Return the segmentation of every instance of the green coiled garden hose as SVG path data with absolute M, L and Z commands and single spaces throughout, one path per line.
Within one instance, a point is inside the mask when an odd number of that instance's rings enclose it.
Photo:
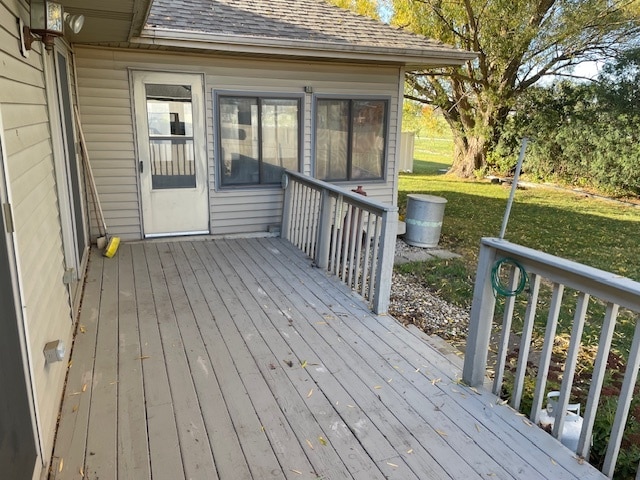
M 520 294 L 525 289 L 528 278 L 525 268 L 515 260 L 507 257 L 508 258 L 503 258 L 495 262 L 492 268 L 491 275 L 491 281 L 495 296 L 499 295 L 509 297 Z M 503 265 L 511 265 L 518 269 L 520 273 L 518 284 L 516 288 L 512 291 L 502 284 L 500 276 L 500 270 Z

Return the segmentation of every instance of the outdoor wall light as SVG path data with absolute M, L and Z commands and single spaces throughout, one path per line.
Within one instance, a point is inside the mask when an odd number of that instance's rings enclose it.
M 32 0 L 31 5 L 31 19 L 30 26 L 23 26 L 24 44 L 26 49 L 30 50 L 34 41 L 41 40 L 45 46 L 46 50 L 51 50 L 54 44 L 55 38 L 64 34 L 64 12 L 61 4 L 45 0 Z
M 66 22 L 73 33 L 79 33 L 84 23 L 84 16 L 65 13 L 62 5 L 58 3 L 47 0 L 31 0 L 31 13 L 30 26 L 21 25 L 21 40 L 25 51 L 31 50 L 33 41 L 42 41 L 48 51 L 52 50 L 56 37 L 64 35 L 64 25 Z

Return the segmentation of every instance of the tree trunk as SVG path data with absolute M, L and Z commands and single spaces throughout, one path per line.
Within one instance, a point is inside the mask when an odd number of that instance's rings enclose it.
M 471 136 L 465 136 L 460 133 L 454 132 L 454 160 L 450 171 L 458 176 L 466 178 L 474 176 L 476 171 L 482 168 L 486 165 L 486 149 L 487 145 L 486 141 L 483 137 Z

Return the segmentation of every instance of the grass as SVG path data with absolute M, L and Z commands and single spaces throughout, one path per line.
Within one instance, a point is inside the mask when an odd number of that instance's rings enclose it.
M 640 208 L 568 192 L 543 188 L 517 189 L 505 237 L 509 241 L 640 281 L 640 219 Z M 470 307 L 480 239 L 486 236 L 498 236 L 511 188 L 478 180 L 462 180 L 453 176 L 441 174 L 441 170 L 450 166 L 452 157 L 452 140 L 416 138 L 414 174 L 400 174 L 398 202 L 401 216 L 405 213 L 407 193 L 420 193 L 440 196 L 447 199 L 440 246 L 463 255 L 461 260 L 442 260 L 404 266 L 401 271 L 417 273 L 445 299 L 461 306 Z M 630 317 L 627 325 L 622 324 L 623 338 L 619 347 L 625 350 L 625 341 L 630 342 L 633 324 Z M 595 303 L 591 308 L 591 315 L 595 318 L 601 314 L 601 308 Z M 596 332 L 587 329 L 585 337 L 597 343 Z M 565 326 L 571 323 L 571 312 L 566 311 L 564 322 Z M 544 295 L 541 301 L 544 308 Z

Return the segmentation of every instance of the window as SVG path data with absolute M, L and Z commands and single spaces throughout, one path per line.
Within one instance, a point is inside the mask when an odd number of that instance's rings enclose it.
M 281 180 L 281 176 L 284 169 L 298 170 L 300 162 L 300 118 L 301 102 L 300 98 L 269 98 L 249 96 L 222 96 L 218 97 L 219 116 L 220 176 L 220 186 L 278 184 Z
M 316 150 L 315 157 L 317 178 L 328 181 L 373 180 L 384 179 L 388 106 L 388 100 L 380 100 L 326 99 L 317 99 L 316 108 Z
M 169 85 L 145 84 L 146 95 L 152 177 L 152 189 L 185 188 L 196 188 L 196 183 L 192 106 L 191 99 L 191 87 L 187 85 Z

